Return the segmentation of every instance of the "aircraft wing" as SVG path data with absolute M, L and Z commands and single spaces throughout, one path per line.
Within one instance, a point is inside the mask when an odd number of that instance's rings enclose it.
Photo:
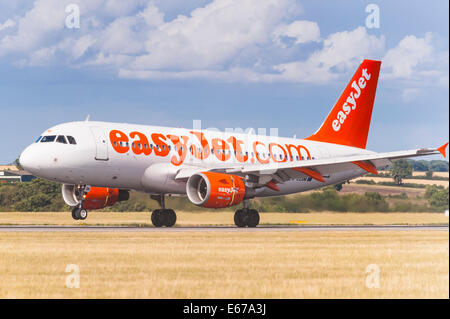
M 205 169 L 200 167 L 192 167 L 181 169 L 176 176 L 176 179 L 186 179 L 196 173 L 207 171 L 214 171 L 243 176 L 248 175 L 252 175 L 262 177 L 268 183 L 273 180 L 276 182 L 281 183 L 293 178 L 309 177 L 324 182 L 323 176 L 353 168 L 357 166 L 366 171 L 377 174 L 377 168 L 385 167 L 391 164 L 391 160 L 412 157 L 432 155 L 441 153 L 445 158 L 445 148 L 448 143 L 436 149 L 424 148 L 412 150 L 390 152 L 365 154 L 331 158 L 312 160 L 305 160 L 298 162 L 259 164 L 236 165 L 232 167 L 224 168 L 222 167 Z
M 279 163 L 272 163 L 264 165 L 255 165 L 243 166 L 239 168 L 231 168 L 226 170 L 225 173 L 230 173 L 261 176 L 262 175 L 273 175 L 274 179 L 279 182 L 283 182 L 292 178 L 309 176 L 320 181 L 324 181 L 323 176 L 349 169 L 353 167 L 358 166 L 368 172 L 377 174 L 377 168 L 384 167 L 391 164 L 391 160 L 405 158 L 437 154 L 440 152 L 436 149 L 418 149 L 412 150 L 369 154 L 348 156 L 314 160 L 307 160 L 299 162 Z

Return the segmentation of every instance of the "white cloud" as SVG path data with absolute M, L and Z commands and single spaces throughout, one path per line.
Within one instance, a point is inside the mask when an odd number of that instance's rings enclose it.
M 365 58 L 380 59 L 384 54 L 383 69 L 387 79 L 432 79 L 440 85 L 448 85 L 448 51 L 438 53 L 433 46 L 431 33 L 422 38 L 411 35 L 406 37 L 386 53 L 384 36 L 372 35 L 363 27 L 322 36 L 318 23 L 301 19 L 301 8 L 296 0 L 190 0 L 188 6 L 201 5 L 189 13 L 167 20 L 161 7 L 168 8 L 174 6 L 164 0 L 77 0 L 81 14 L 81 29 L 68 30 L 64 24 L 66 16 L 65 7 L 73 0 L 36 0 L 31 8 L 21 16 L 13 17 L 0 24 L 0 56 L 13 57 L 17 66 L 26 67 L 56 64 L 72 67 L 91 67 L 100 66 L 116 71 L 119 77 L 145 79 L 205 78 L 223 81 L 246 82 L 273 82 L 277 81 L 317 83 L 326 83 L 353 72 L 357 65 Z M 416 86 L 406 86 L 412 89 Z
M 15 21 L 11 19 L 7 19 L 3 24 L 1 22 L 0 25 L 0 31 L 4 30 L 8 28 L 14 27 L 16 24 L 16 22 Z
M 405 36 L 395 47 L 388 50 L 383 60 L 381 75 L 382 79 L 391 80 L 395 81 L 395 86 L 401 88 L 401 100 L 407 103 L 412 102 L 424 95 L 427 88 L 434 87 L 443 87 L 448 89 L 449 78 L 448 69 L 449 64 L 448 59 L 449 55 L 449 51 L 438 51 L 433 44 L 433 35 L 428 32 L 423 38 L 412 35 Z
M 171 21 L 160 25 L 158 29 L 150 33 L 146 45 L 147 54 L 139 56 L 130 67 L 139 70 L 172 69 L 190 70 L 195 69 L 219 69 L 231 58 L 242 50 L 251 46 L 264 44 L 270 41 L 269 36 L 274 27 L 287 16 L 287 9 L 295 3 L 290 0 L 216 0 L 202 8 L 198 8 L 191 12 L 190 16 L 182 15 Z
M 420 64 L 426 63 L 431 59 L 433 54 L 432 37 L 432 33 L 427 33 L 424 38 L 417 38 L 416 36 L 412 35 L 407 36 L 400 41 L 398 45 L 387 52 L 383 60 L 383 66 L 386 71 L 386 76 L 396 78 L 408 78 L 412 76 L 416 67 Z
M 272 38 L 274 42 L 283 47 L 286 47 L 286 44 L 281 40 L 285 37 L 295 39 L 296 44 L 311 42 L 320 42 L 320 28 L 316 22 L 308 21 L 301 21 L 299 20 L 287 25 L 284 24 L 277 27 L 272 33 Z
M 352 31 L 345 31 L 332 34 L 324 40 L 322 49 L 315 52 L 305 61 L 298 61 L 276 65 L 275 69 L 281 72 L 285 80 L 289 80 L 295 82 L 312 82 L 314 83 L 327 82 L 336 78 L 340 73 L 354 69 L 364 58 L 376 58 L 384 48 L 384 36 L 379 38 L 373 35 L 369 35 L 364 27 L 359 27 Z
M 28 53 L 32 54 L 37 50 L 48 48 L 55 46 L 57 42 L 63 41 L 70 36 L 82 36 L 89 32 L 91 27 L 97 22 L 97 26 L 101 27 L 96 19 L 92 19 L 92 14 L 99 12 L 106 16 L 114 18 L 119 16 L 128 14 L 146 2 L 145 0 L 129 0 L 125 1 L 117 0 L 80 0 L 75 3 L 80 7 L 81 19 L 81 28 L 77 34 L 71 33 L 65 26 L 65 21 L 67 14 L 65 11 L 66 6 L 74 2 L 71 0 L 36 0 L 31 9 L 18 19 L 17 24 L 17 32 L 6 36 L 0 39 L 0 56 L 8 54 L 19 53 Z
M 415 100 L 423 94 L 423 90 L 418 88 L 407 88 L 402 91 L 402 100 L 407 103 L 413 102 Z

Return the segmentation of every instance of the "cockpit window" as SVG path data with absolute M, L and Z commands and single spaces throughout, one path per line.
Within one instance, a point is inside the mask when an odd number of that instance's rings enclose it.
M 49 136 L 43 136 L 41 140 L 41 143 L 50 142 L 54 142 L 56 138 L 56 135 L 53 135 Z
M 75 138 L 71 136 L 67 136 L 67 138 L 70 144 L 72 144 L 76 145 L 77 144 Z
M 56 142 L 60 143 L 67 144 L 66 138 L 64 136 L 60 135 L 59 135 L 56 140 Z
M 37 143 L 41 140 L 42 136 L 38 136 L 40 137 L 37 139 L 35 143 Z

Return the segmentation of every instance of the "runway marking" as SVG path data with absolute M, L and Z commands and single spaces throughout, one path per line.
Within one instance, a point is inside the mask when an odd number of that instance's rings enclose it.
M 187 227 L 183 226 L 178 227 L 166 228 L 123 226 L 53 226 L 47 225 L 43 226 L 37 225 L 16 225 L 0 226 L 0 232 L 281 232 L 322 231 L 412 231 L 417 230 L 449 231 L 449 224 L 441 225 L 348 225 L 296 225 L 286 226 L 282 225 L 268 226 L 259 226 L 255 228 L 240 228 L 233 226 L 191 226 Z

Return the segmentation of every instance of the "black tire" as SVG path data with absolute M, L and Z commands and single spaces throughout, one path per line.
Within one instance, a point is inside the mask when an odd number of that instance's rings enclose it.
M 254 209 L 250 209 L 247 214 L 248 215 L 247 222 L 247 226 L 252 228 L 257 226 L 259 224 L 260 218 L 258 211 Z
M 157 209 L 153 211 L 151 217 L 152 224 L 156 227 L 161 227 L 163 226 L 163 222 L 162 218 L 163 216 L 160 209 Z
M 80 220 L 85 220 L 87 218 L 88 212 L 86 209 L 79 209 L 78 211 L 78 215 Z
M 168 209 L 163 212 L 164 218 L 164 225 L 167 227 L 171 227 L 175 225 L 177 218 L 175 211 L 171 209 Z
M 235 212 L 234 217 L 234 221 L 236 226 L 239 227 L 244 227 L 246 226 L 245 217 L 246 213 L 244 209 L 239 209 Z
M 79 208 L 76 207 L 72 209 L 72 218 L 75 220 L 79 220 L 80 218 L 79 212 Z

